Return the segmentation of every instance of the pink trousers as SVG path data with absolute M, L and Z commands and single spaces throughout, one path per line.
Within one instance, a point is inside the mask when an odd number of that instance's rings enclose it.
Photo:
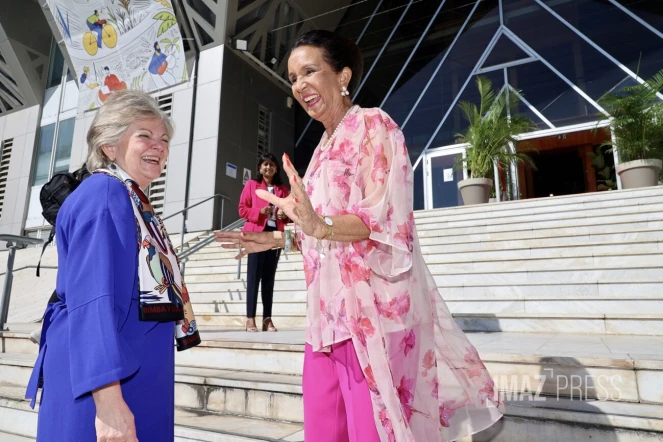
M 332 346 L 331 352 L 313 352 L 310 345 L 306 343 L 303 376 L 304 430 L 305 442 L 380 442 L 374 419 L 372 403 L 368 386 L 358 360 L 351 339 Z

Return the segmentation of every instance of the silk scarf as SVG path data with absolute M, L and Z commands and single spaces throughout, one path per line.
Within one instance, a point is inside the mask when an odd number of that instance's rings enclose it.
M 137 183 L 115 164 L 111 164 L 111 170 L 99 169 L 93 173 L 102 173 L 116 178 L 124 184 L 131 200 L 137 227 L 139 257 L 138 261 L 139 299 L 140 321 L 175 322 L 177 350 L 182 351 L 197 345 L 201 342 L 190 298 L 180 271 L 179 262 L 164 225 L 160 218 L 156 215 L 148 198 Z

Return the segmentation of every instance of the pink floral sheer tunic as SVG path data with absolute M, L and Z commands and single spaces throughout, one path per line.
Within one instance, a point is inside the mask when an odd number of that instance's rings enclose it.
M 318 214 L 330 216 L 353 214 L 361 218 L 371 231 L 369 240 L 351 243 L 322 241 L 320 248 L 314 238 L 301 235 L 307 288 L 307 342 L 316 351 L 327 351 L 330 345 L 351 338 L 371 392 L 376 425 L 382 441 L 452 441 L 480 431 L 490 426 L 502 416 L 503 408 L 491 378 L 475 349 L 455 322 L 439 294 L 421 252 L 413 214 L 413 174 L 402 132 L 389 116 L 379 109 L 365 109 L 355 106 L 346 117 L 331 146 L 325 148 L 326 135 L 316 150 L 303 181 Z

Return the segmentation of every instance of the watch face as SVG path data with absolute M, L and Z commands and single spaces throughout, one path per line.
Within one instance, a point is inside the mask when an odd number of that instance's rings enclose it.
M 324 222 L 329 226 L 333 226 L 333 221 L 328 217 L 324 217 Z

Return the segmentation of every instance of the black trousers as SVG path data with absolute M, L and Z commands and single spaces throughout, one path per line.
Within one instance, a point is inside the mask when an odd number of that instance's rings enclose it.
M 247 270 L 247 318 L 255 318 L 257 309 L 258 288 L 262 282 L 262 289 L 263 319 L 272 316 L 272 309 L 275 275 L 281 250 L 270 250 L 248 255 Z M 266 225 L 265 231 L 274 231 L 276 229 Z

